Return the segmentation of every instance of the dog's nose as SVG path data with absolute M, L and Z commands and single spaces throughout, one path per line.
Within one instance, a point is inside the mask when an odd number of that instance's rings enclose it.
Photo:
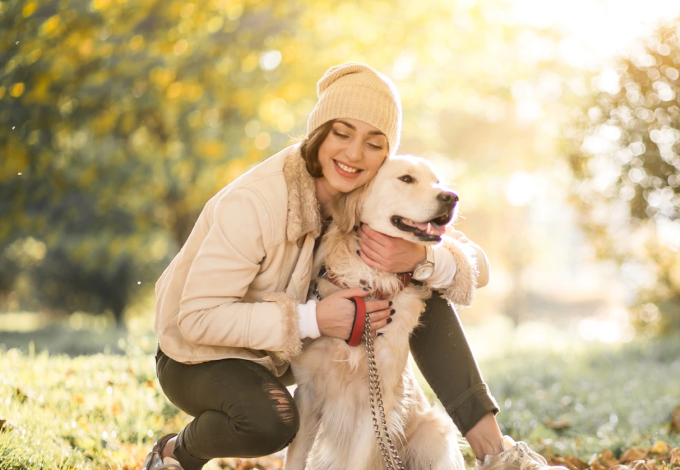
M 453 204 L 455 205 L 458 201 L 458 197 L 455 193 L 449 192 L 441 192 L 437 197 L 438 200 L 443 203 L 448 204 Z

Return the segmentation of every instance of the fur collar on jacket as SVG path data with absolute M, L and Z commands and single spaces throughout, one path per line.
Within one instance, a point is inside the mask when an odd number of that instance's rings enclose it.
M 295 242 L 308 233 L 315 238 L 321 233 L 321 221 L 316 194 L 315 180 L 307 171 L 306 164 L 299 151 L 299 144 L 294 149 L 286 158 L 284 165 L 283 172 L 288 192 L 288 204 L 287 208 L 288 214 L 286 232 L 288 241 Z

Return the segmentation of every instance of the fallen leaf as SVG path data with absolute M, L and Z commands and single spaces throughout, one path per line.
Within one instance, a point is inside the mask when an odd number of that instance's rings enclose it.
M 593 470 L 609 470 L 597 461 L 590 464 L 590 468 Z
M 644 450 L 634 446 L 627 450 L 621 455 L 620 459 L 621 463 L 627 463 L 637 461 L 644 461 L 646 458 L 649 452 L 648 450 Z
M 599 462 L 606 468 L 610 468 L 616 465 L 620 463 L 616 458 L 611 450 L 605 448 L 600 454 Z
M 680 405 L 674 408 L 671 414 L 671 433 L 680 433 Z
M 567 468 L 569 470 L 575 470 L 577 469 L 567 462 L 565 458 L 559 457 L 552 457 L 547 459 L 548 463 L 552 466 L 563 466 Z
M 557 466 L 562 466 L 566 467 L 570 470 L 585 470 L 588 468 L 588 464 L 574 456 L 569 456 L 565 457 L 553 457 L 548 460 L 550 465 Z
M 589 460 L 588 462 L 588 466 L 593 470 L 607 470 L 600 462 L 601 454 L 593 454 Z
M 564 458 L 571 464 L 579 470 L 584 470 L 588 467 L 587 463 L 575 456 L 568 456 Z
M 675 448 L 670 451 L 670 464 L 673 465 L 677 463 L 680 464 L 680 450 L 679 448 Z
M 652 447 L 650 450 L 651 453 L 658 454 L 664 454 L 668 453 L 671 449 L 671 448 L 666 442 L 662 441 L 657 441 Z
M 16 386 L 15 391 L 15 396 L 20 403 L 24 404 L 29 397 L 29 396 Z
M 547 427 L 554 430 L 561 430 L 569 427 L 570 425 L 569 421 L 563 420 L 558 421 L 550 420 L 549 420 L 544 423 L 546 427 Z
M 88 425 L 87 417 L 81 416 L 77 419 L 78 424 L 84 429 L 89 432 Z

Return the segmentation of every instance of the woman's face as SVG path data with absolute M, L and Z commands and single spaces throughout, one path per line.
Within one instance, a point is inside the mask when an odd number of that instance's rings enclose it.
M 387 137 L 374 126 L 359 120 L 348 118 L 336 119 L 329 133 L 319 148 L 318 156 L 323 175 L 320 182 L 323 186 L 327 196 L 332 197 L 340 193 L 347 193 L 369 182 L 375 175 L 388 154 L 388 144 Z

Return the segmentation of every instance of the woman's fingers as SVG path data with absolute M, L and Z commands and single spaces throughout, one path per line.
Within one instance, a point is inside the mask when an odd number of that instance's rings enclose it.
M 382 328 L 392 321 L 390 320 L 393 310 L 391 307 L 391 302 L 384 300 L 386 301 L 372 301 L 366 302 L 367 308 L 367 313 L 368 311 L 371 325 L 371 329 L 374 333 L 377 330 Z
M 368 245 L 364 243 L 360 242 L 359 245 L 360 249 L 359 254 L 360 258 L 362 254 L 374 263 L 374 265 L 379 267 L 383 267 L 385 260 L 383 255 Z

